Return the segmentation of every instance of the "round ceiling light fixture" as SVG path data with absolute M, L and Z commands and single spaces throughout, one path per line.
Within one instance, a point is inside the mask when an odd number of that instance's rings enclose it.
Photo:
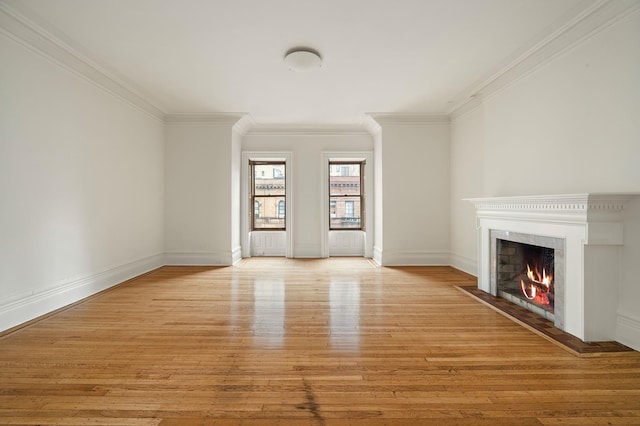
M 322 59 L 319 53 L 313 49 L 305 47 L 297 47 L 287 51 L 284 58 L 284 62 L 286 63 L 290 70 L 297 71 L 307 71 L 320 68 L 322 64 Z

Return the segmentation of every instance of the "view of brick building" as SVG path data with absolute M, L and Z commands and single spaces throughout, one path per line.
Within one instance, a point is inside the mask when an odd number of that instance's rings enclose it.
M 253 187 L 252 195 L 253 203 L 253 229 L 285 229 L 286 225 L 285 214 L 286 216 L 285 185 L 285 163 L 252 163 Z
M 329 205 L 330 229 L 361 229 L 362 223 L 361 205 L 362 203 L 362 190 L 361 186 L 362 182 L 361 176 L 363 167 L 363 163 L 330 163 L 329 168 L 329 190 L 330 196 Z

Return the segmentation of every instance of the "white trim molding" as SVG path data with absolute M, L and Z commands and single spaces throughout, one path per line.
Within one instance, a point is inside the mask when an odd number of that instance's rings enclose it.
M 591 38 L 598 33 L 640 9 L 640 3 L 636 0 L 590 0 L 581 2 L 572 10 L 568 12 L 563 21 L 550 28 L 528 47 L 515 54 L 493 73 L 479 80 L 457 96 L 448 112 L 455 117 L 463 114 L 476 106 L 479 99 L 487 99 L 535 71 L 535 70 L 574 48 L 581 43 Z M 466 103 L 471 103 L 472 107 L 467 107 Z
M 624 314 L 619 312 L 617 319 L 617 329 L 616 340 L 640 352 L 640 319 L 629 314 Z
M 240 138 L 244 137 L 255 124 L 255 122 L 250 114 L 245 114 L 234 124 L 233 128 L 233 132 Z
M 187 265 L 192 266 L 228 266 L 233 264 L 234 253 L 231 251 L 204 251 L 200 252 L 166 252 L 164 256 L 164 265 L 171 266 L 183 266 Z
M 486 217 L 520 219 L 534 219 L 538 221 L 547 221 L 569 223 L 577 223 L 594 222 L 591 227 L 598 227 L 598 223 L 607 222 L 621 223 L 622 219 L 622 214 L 625 204 L 638 194 L 625 193 L 611 194 L 575 194 L 501 197 L 465 199 L 475 205 L 477 218 Z M 613 233 L 606 237 L 616 239 L 611 244 L 622 244 L 622 237 L 621 233 Z M 591 238 L 601 239 L 596 229 L 589 229 Z
M 265 123 L 257 123 L 253 122 L 250 128 L 247 129 L 247 134 L 252 135 L 276 135 L 288 136 L 295 135 L 299 136 L 316 135 L 324 136 L 339 135 L 370 135 L 367 129 L 359 125 L 355 125 L 345 124 L 346 125 L 334 124 L 317 125 L 309 124 L 287 124 Z
M 372 258 L 375 263 L 379 266 L 382 266 L 382 260 L 383 252 L 381 248 L 377 246 L 374 246 L 373 251 L 373 256 Z
M 379 123 L 370 115 L 366 115 L 361 121 L 360 126 L 368 132 L 371 136 L 376 137 L 380 137 L 382 129 Z
M 0 34 L 3 34 L 31 50 L 50 60 L 54 63 L 83 78 L 89 82 L 126 102 L 139 110 L 144 112 L 156 119 L 163 120 L 165 115 L 165 111 L 143 94 L 141 89 L 112 72 L 97 64 L 83 55 L 76 49 L 56 37 L 3 2 L 0 2 Z
M 164 121 L 166 125 L 202 125 L 225 126 L 233 126 L 239 123 L 246 115 L 245 113 L 198 113 L 188 114 L 184 113 L 174 114 L 166 114 L 164 117 Z
M 305 247 L 296 246 L 292 257 L 297 258 L 301 258 L 314 259 L 321 258 L 321 246 L 303 246 Z
M 465 272 L 469 274 L 477 277 L 478 272 L 477 259 L 469 258 L 455 254 L 450 254 L 450 266 L 461 271 Z
M 233 248 L 231 255 L 232 259 L 231 265 L 235 265 L 236 264 L 240 261 L 242 260 L 242 247 L 240 246 L 236 246 L 238 247 Z
M 58 284 L 55 288 L 37 293 L 0 305 L 0 331 L 9 329 L 89 297 L 125 281 L 163 266 L 163 254 L 157 254 L 115 267 L 104 271 L 67 282 Z
M 373 112 L 367 114 L 381 126 L 390 124 L 399 125 L 450 125 L 450 118 L 448 114 L 435 113 L 391 113 Z
M 385 249 L 381 257 L 381 262 L 374 258 L 375 261 L 383 266 L 450 266 L 450 254 L 447 252 L 441 252 L 414 250 L 391 250 Z

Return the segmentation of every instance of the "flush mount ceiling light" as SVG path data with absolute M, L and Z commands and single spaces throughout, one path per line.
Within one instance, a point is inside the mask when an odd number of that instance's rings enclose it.
M 320 68 L 322 64 L 322 59 L 319 53 L 313 49 L 304 47 L 292 48 L 285 54 L 284 61 L 286 63 L 290 70 L 297 71 L 306 71 Z

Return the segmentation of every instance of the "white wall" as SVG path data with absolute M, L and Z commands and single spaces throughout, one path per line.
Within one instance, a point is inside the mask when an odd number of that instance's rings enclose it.
M 640 48 L 640 14 L 636 13 L 616 23 L 483 102 L 482 110 L 476 110 L 453 121 L 452 194 L 452 212 L 462 212 L 467 210 L 459 196 L 496 196 L 593 192 L 640 192 L 640 77 Z M 640 342 L 640 296 L 634 271 L 640 238 L 635 221 L 630 221 L 625 237 L 620 295 L 620 312 L 625 314 L 632 331 L 627 328 L 622 342 Z M 469 257 L 477 236 L 467 223 L 473 219 L 467 211 L 453 217 L 452 238 L 453 256 Z M 478 143 L 484 145 L 483 153 L 469 170 L 469 159 L 464 153 L 477 154 Z
M 382 127 L 381 135 L 382 191 L 384 195 L 382 206 L 383 213 L 382 236 L 384 242 L 381 259 L 383 265 L 426 265 L 449 264 L 450 218 L 449 190 L 450 182 L 450 164 L 449 125 L 445 123 L 410 123 L 396 122 L 392 119 L 377 119 Z
M 228 265 L 233 263 L 237 243 L 232 242 L 233 226 L 238 226 L 232 221 L 231 214 L 234 203 L 232 199 L 232 165 L 239 162 L 232 158 L 237 149 L 233 150 L 232 137 L 233 122 L 199 124 L 175 123 L 166 125 L 165 144 L 165 241 L 166 260 L 168 264 L 187 264 Z M 233 187 L 238 189 L 240 184 L 236 181 Z
M 544 193 L 559 193 L 624 191 L 638 191 L 640 187 L 640 127 L 638 118 L 640 113 L 640 50 L 637 45 L 640 38 L 640 14 L 635 15 L 607 30 L 513 86 L 485 102 L 485 182 L 487 195 L 524 195 Z
M 624 226 L 624 247 L 621 253 L 621 259 L 622 268 L 620 280 L 622 284 L 619 289 L 619 298 L 617 328 L 617 340 L 624 343 L 640 352 L 640 288 L 638 276 L 638 262 L 640 258 L 640 197 L 637 197 L 626 206 Z
M 58 65 L 0 33 L 0 195 L 0 331 L 58 308 L 161 265 L 163 246 L 163 129 L 162 123 Z
M 322 257 L 323 253 L 322 216 L 322 187 L 323 183 L 321 177 L 322 153 L 326 151 L 338 152 L 373 151 L 372 137 L 365 132 L 341 132 L 332 133 L 323 131 L 313 132 L 300 132 L 283 130 L 282 132 L 272 131 L 267 132 L 251 131 L 243 137 L 242 151 L 271 152 L 290 152 L 292 156 L 294 182 L 293 180 L 292 185 L 293 204 L 292 209 L 294 218 L 293 225 L 293 257 Z
M 482 104 L 462 116 L 453 119 L 451 130 L 451 265 L 473 275 L 477 275 L 477 261 L 476 257 L 477 247 L 475 238 L 476 232 L 475 207 L 470 203 L 461 200 L 468 198 L 481 197 L 484 193 L 484 146 L 483 109 Z

